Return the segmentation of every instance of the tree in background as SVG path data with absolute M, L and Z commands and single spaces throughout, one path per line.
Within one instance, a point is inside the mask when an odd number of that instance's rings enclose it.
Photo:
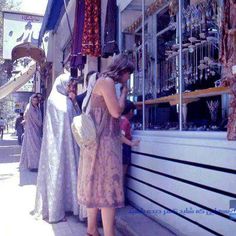
M 21 3 L 20 2 L 16 2 L 12 0 L 0 0 L 0 86 L 7 82 L 11 76 L 12 66 L 12 61 L 10 60 L 4 60 L 2 54 L 3 56 L 3 11 L 6 10 L 18 10 Z M 13 123 L 16 115 L 14 111 L 14 103 L 11 95 L 9 95 L 9 96 L 1 100 L 0 101 L 0 116 L 4 118 L 8 123 Z

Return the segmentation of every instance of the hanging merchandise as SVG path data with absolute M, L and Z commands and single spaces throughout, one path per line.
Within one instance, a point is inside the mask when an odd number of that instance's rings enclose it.
M 152 15 L 161 7 L 166 3 L 167 3 L 167 0 L 156 0 L 149 6 L 148 6 L 145 12 L 145 18 Z M 130 33 L 134 33 L 140 26 L 142 22 L 142 17 L 140 16 L 136 21 L 131 24 L 133 25 L 131 25 L 124 30 L 124 32 Z
M 230 104 L 229 109 L 229 113 L 227 129 L 227 136 L 228 140 L 236 140 L 236 76 L 232 71 L 232 67 L 236 65 L 236 0 L 224 0 L 224 10 L 222 18 L 222 25 L 221 23 L 222 28 L 221 49 L 221 53 L 220 58 L 223 64 L 222 73 L 222 78 L 225 82 L 224 83 L 230 86 L 231 93 L 232 95 Z
M 100 29 L 100 25 L 101 5 L 101 0 L 85 0 L 85 11 L 84 26 L 82 40 L 82 54 L 84 55 L 88 55 L 97 57 L 101 56 L 101 48 Z
M 142 50 L 142 46 L 141 44 L 138 48 L 137 57 L 138 55 L 138 72 L 137 70 L 138 74 L 138 94 L 141 95 L 142 95 L 143 78 L 142 67 L 142 60 L 143 54 Z
M 221 53 L 220 58 L 223 65 L 222 77 L 224 78 L 228 78 L 232 77 L 232 73 L 231 70 L 232 66 L 236 64 L 236 1 L 234 0 L 225 0 L 224 3 L 224 12 L 222 18 L 222 28 L 221 49 Z
M 82 55 L 81 51 L 82 47 L 82 37 L 84 25 L 84 16 L 85 12 L 84 11 L 85 5 L 85 1 L 83 0 L 77 0 L 76 3 L 75 14 L 73 31 L 72 36 L 72 44 L 70 58 L 69 57 L 70 63 L 70 67 L 73 68 L 79 68 L 79 70 L 82 70 L 83 69 L 86 62 L 86 57 Z
M 116 23 L 117 17 L 117 8 L 116 1 L 112 0 L 108 0 L 107 4 L 106 15 L 105 25 L 104 34 L 104 45 L 102 49 L 102 56 L 105 57 L 113 56 L 114 54 L 118 54 L 119 52 L 119 50 L 116 39 L 117 25 L 117 21 Z
M 136 101 L 146 101 L 145 114 L 147 127 L 160 127 L 157 129 L 177 129 L 181 122 L 178 121 L 180 111 L 180 107 L 186 105 L 184 112 L 185 112 L 184 126 L 185 130 L 223 130 L 222 120 L 225 120 L 225 113 L 220 112 L 221 109 L 225 109 L 227 102 L 227 95 L 224 95 L 225 99 L 224 103 L 221 102 L 221 96 L 228 93 L 228 89 L 220 87 L 217 81 L 220 81 L 221 71 L 221 65 L 219 61 L 219 43 L 221 34 L 219 20 L 222 7 L 218 0 L 194 1 L 184 1 L 181 20 L 175 16 L 178 9 L 177 1 L 173 0 L 168 2 L 165 6 L 151 16 L 145 11 L 144 17 L 145 21 L 144 28 L 139 28 L 141 23 L 141 16 L 122 32 L 130 36 L 135 43 L 133 50 L 133 54 L 135 59 L 134 84 L 134 94 Z M 159 115 L 158 113 L 162 112 L 169 116 L 163 121 L 159 121 L 154 117 Z M 127 36 L 124 41 L 124 46 L 130 46 L 131 44 Z M 145 31 L 144 36 L 144 42 L 141 41 L 142 29 Z M 143 57 L 146 65 L 142 66 Z M 180 38 L 179 26 L 182 30 Z M 210 96 L 214 104 L 208 100 Z M 180 62 L 180 52 L 183 56 Z M 178 95 L 181 94 L 182 100 Z

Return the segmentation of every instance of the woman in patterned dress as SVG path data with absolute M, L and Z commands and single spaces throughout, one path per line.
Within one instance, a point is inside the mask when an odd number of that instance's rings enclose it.
M 46 112 L 39 166 L 39 171 L 37 181 L 37 186 L 35 206 L 35 211 L 36 215 L 40 216 L 47 221 L 51 223 L 55 223 L 66 220 L 65 216 L 67 212 L 71 212 L 75 215 L 80 215 L 80 210 L 77 200 L 77 173 L 79 157 L 79 149 L 72 135 L 71 124 L 74 116 L 76 116 L 79 112 L 73 101 L 74 101 L 76 94 L 76 81 L 70 78 L 70 74 L 61 74 L 55 81 L 47 102 L 47 108 Z
M 36 93 L 30 97 L 30 99 L 29 104 L 28 104 L 24 113 L 24 129 L 25 129 L 23 142 L 22 145 L 20 161 L 20 168 L 23 169 L 28 169 L 32 171 L 37 171 L 39 163 L 40 155 L 41 143 L 42 139 L 41 136 L 42 124 L 43 126 L 41 113 L 38 105 L 39 103 L 38 97 Z
M 124 206 L 123 180 L 122 165 L 122 152 L 121 133 L 119 125 L 119 119 L 123 110 L 127 94 L 127 83 L 134 68 L 127 55 L 119 54 L 109 66 L 107 71 L 101 74 L 94 87 L 91 97 L 90 111 L 89 112 L 95 124 L 97 131 L 100 130 L 98 141 L 92 145 L 81 149 L 78 176 L 78 198 L 79 204 L 87 206 L 88 223 L 87 236 L 98 236 L 97 223 L 97 217 L 98 209 L 101 209 L 104 232 L 104 236 L 115 236 L 114 227 L 115 209 Z M 120 98 L 116 97 L 115 83 L 121 83 L 123 87 Z

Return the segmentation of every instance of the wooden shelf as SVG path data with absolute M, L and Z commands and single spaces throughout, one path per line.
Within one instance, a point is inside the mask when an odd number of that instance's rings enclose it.
M 200 90 L 196 90 L 191 92 L 187 92 L 183 93 L 183 103 L 185 104 L 193 102 L 198 100 L 203 97 L 208 97 L 220 95 L 227 93 L 229 93 L 229 87 L 215 87 L 213 88 L 204 89 Z M 170 103 L 170 105 L 174 105 L 179 104 L 179 94 L 174 94 L 176 95 L 172 95 L 154 99 L 144 101 L 146 105 L 150 105 L 162 103 Z M 136 102 L 135 104 L 138 106 L 142 106 L 143 102 Z

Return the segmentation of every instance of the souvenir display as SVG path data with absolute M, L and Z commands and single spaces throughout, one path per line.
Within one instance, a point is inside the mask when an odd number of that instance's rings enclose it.
M 146 116 L 145 128 L 154 129 L 162 129 L 175 130 L 179 128 L 178 118 L 179 116 L 179 99 L 176 95 L 179 93 L 180 83 L 182 84 L 182 94 L 198 92 L 203 93 L 209 89 L 222 86 L 222 67 L 219 60 L 220 52 L 220 40 L 221 36 L 220 23 L 222 8 L 217 0 L 208 0 L 195 3 L 185 1 L 182 11 L 182 17 L 181 24 L 178 24 L 178 17 L 175 16 L 178 12 L 178 2 L 175 0 L 171 0 L 167 6 L 145 23 L 145 38 L 144 47 L 145 55 L 143 55 L 142 28 L 137 29 L 141 24 L 140 17 L 132 29 L 126 32 L 134 33 L 135 43 L 133 50 L 133 54 L 135 59 L 135 65 L 133 93 L 134 101 L 150 100 L 148 103 L 153 105 L 146 105 L 145 118 Z M 182 114 L 183 126 L 185 130 L 220 130 L 220 120 L 225 119 L 219 109 L 227 109 L 222 107 L 221 98 L 218 93 L 209 95 L 213 98 L 210 99 L 203 95 L 206 99 L 196 97 L 189 100 L 182 100 Z M 178 38 L 179 30 L 179 25 L 181 25 L 182 33 L 182 40 L 181 44 L 182 52 L 182 80 L 180 81 L 179 65 L 180 43 Z M 152 32 L 154 18 L 156 21 L 156 33 L 152 33 L 151 38 L 148 33 Z M 146 19 L 156 11 L 147 11 L 145 14 Z M 137 130 L 142 128 L 140 120 L 136 124 Z M 228 52 L 224 50 L 221 58 L 225 59 Z M 145 56 L 145 63 L 143 67 L 143 56 Z M 137 111 L 141 117 L 142 110 Z M 228 42 L 221 43 L 225 46 Z M 224 0 L 227 1 L 235 1 L 233 0 Z M 196 109 L 192 108 L 196 105 Z

